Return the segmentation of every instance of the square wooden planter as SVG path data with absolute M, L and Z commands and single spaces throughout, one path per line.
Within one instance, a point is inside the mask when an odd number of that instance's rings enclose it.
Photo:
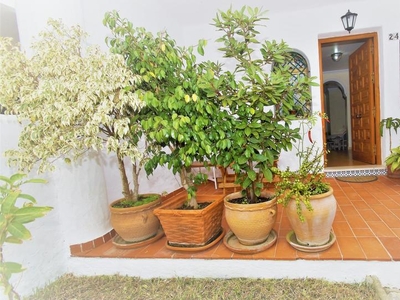
M 160 206 L 154 210 L 154 214 L 158 217 L 160 221 L 168 241 L 168 244 L 172 246 L 195 247 L 200 247 L 205 245 L 212 241 L 217 236 L 222 232 L 222 217 L 224 205 L 223 201 L 224 195 L 197 195 L 197 199 L 198 203 L 213 202 L 205 208 L 197 210 L 178 210 L 186 200 L 188 194 L 184 192 L 176 195 L 170 198 Z

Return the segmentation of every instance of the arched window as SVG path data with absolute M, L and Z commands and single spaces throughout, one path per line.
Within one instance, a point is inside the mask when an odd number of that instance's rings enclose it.
M 280 66 L 284 67 L 288 67 L 291 74 L 291 84 L 296 83 L 299 77 L 309 76 L 309 70 L 307 61 L 304 56 L 297 52 L 292 52 L 289 52 L 293 59 L 287 61 Z M 306 117 L 310 115 L 312 111 L 311 106 L 311 100 L 307 102 L 301 102 L 298 96 L 294 95 L 294 108 L 293 113 L 299 118 Z M 311 90 L 310 93 L 311 95 Z

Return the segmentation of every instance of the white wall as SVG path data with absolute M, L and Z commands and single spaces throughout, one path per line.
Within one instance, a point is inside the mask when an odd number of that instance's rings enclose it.
M 379 35 L 381 106 L 382 117 L 394 116 L 400 118 L 399 55 L 399 42 L 388 41 L 388 34 L 392 32 L 400 32 L 400 19 L 397 0 L 358 0 L 316 1 L 308 0 L 262 1 L 226 0 L 218 1 L 168 0 L 160 1 L 118 0 L 114 1 L 102 0 L 73 0 L 69 1 L 57 0 L 44 0 L 28 1 L 16 0 L 16 8 L 20 39 L 23 48 L 27 49 L 33 37 L 43 29 L 48 18 L 60 18 L 69 25 L 80 24 L 90 35 L 89 42 L 105 46 L 104 39 L 108 32 L 101 22 L 105 12 L 115 9 L 133 22 L 135 26 L 144 26 L 153 32 L 166 29 L 181 45 L 191 45 L 201 38 L 208 38 L 209 44 L 206 50 L 206 58 L 219 59 L 220 55 L 216 50 L 218 46 L 214 41 L 218 35 L 210 24 L 218 9 L 226 10 L 232 4 L 234 8 L 239 8 L 243 5 L 262 6 L 270 11 L 267 15 L 270 19 L 265 28 L 261 28 L 262 36 L 268 39 L 285 40 L 290 46 L 304 52 L 310 63 L 311 75 L 319 77 L 318 38 L 349 35 L 342 27 L 340 18 L 348 9 L 358 13 L 357 25 L 351 34 L 356 34 L 377 31 Z M 98 237 L 109 229 L 107 203 L 120 196 L 120 185 L 115 162 L 101 156 L 96 159 L 78 166 L 59 169 L 57 173 L 49 175 L 50 182 L 48 187 L 42 187 L 37 197 L 40 204 L 52 205 L 56 208 L 46 217 L 32 225 L 33 240 L 26 245 L 18 246 L 18 255 L 27 265 L 28 269 L 22 276 L 20 287 L 22 292 L 26 294 L 33 288 L 53 279 L 58 274 L 62 274 L 67 266 L 69 244 L 84 242 Z M 175 190 L 178 186 L 178 181 L 168 171 L 162 168 L 148 181 L 142 179 L 143 192 L 156 188 L 158 192 Z M 8 142 L 9 132 L 1 130 L 1 151 L 15 144 L 15 137 Z M 313 109 L 317 111 L 321 108 L 320 88 L 316 87 L 312 89 L 313 99 Z M 293 153 L 282 154 L 280 163 L 284 165 L 292 165 L 296 163 Z M 322 126 L 317 126 L 313 131 L 313 136 L 320 144 L 322 141 Z M 1 160 L 1 173 L 8 171 Z M 383 156 L 388 155 L 388 147 L 383 146 Z

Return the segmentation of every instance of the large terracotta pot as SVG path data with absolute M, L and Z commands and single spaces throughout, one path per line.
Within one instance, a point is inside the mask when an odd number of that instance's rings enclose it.
M 224 200 L 225 208 L 225 217 L 230 229 L 235 235 L 240 243 L 248 246 L 260 244 L 266 241 L 276 221 L 277 205 L 277 201 L 272 192 L 266 191 L 261 193 L 261 197 L 273 198 L 269 201 L 253 204 L 241 204 L 231 203 L 230 200 L 240 198 L 242 197 L 242 193 L 238 192 L 227 195 Z
M 301 211 L 305 219 L 302 223 L 297 213 L 296 201 L 290 201 L 285 210 L 298 242 L 303 245 L 314 246 L 318 246 L 323 245 L 329 242 L 333 222 L 336 212 L 337 205 L 336 200 L 333 194 L 333 189 L 330 187 L 329 191 L 323 194 L 311 196 L 310 200 L 313 210 L 309 211 L 302 202 L 302 209 Z
M 161 197 L 159 194 L 159 199 L 150 203 L 136 207 L 126 208 L 115 208 L 112 206 L 123 199 L 120 199 L 113 202 L 109 205 L 111 216 L 111 225 L 119 236 L 126 242 L 139 242 L 150 238 L 156 235 L 160 227 L 159 219 L 154 215 L 153 210 L 157 207 L 161 205 Z
M 394 179 L 399 179 L 400 177 L 400 170 L 395 170 L 393 173 L 391 170 L 391 166 L 387 166 L 387 177 Z
M 208 206 L 202 209 L 192 210 L 188 210 L 176 209 L 182 206 L 187 199 L 187 192 L 181 192 L 165 201 L 163 204 L 154 211 L 155 215 L 159 218 L 167 239 L 169 246 L 193 248 L 206 246 L 217 237 L 221 236 L 222 231 L 223 195 L 197 195 L 197 203 L 212 202 Z

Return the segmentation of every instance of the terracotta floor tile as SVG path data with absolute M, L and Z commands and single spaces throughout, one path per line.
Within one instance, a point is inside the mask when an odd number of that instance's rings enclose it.
M 395 209 L 400 209 L 400 204 L 397 202 L 393 200 L 389 199 L 384 199 L 379 201 L 381 202 L 381 203 L 390 210 Z
M 394 237 L 395 235 L 387 225 L 382 222 L 371 221 L 367 223 L 371 229 L 376 236 L 379 237 Z
M 320 258 L 320 254 L 318 252 L 314 253 L 305 252 L 297 250 L 297 255 L 298 259 L 303 259 L 318 260 Z
M 371 209 L 378 215 L 390 213 L 390 210 L 385 206 L 381 203 L 377 203 L 373 204 L 370 204 Z
M 396 235 L 396 236 L 400 238 L 400 228 L 391 228 L 391 229 Z
M 339 199 L 335 197 L 338 204 L 339 205 L 351 205 L 352 202 L 351 202 L 349 198 L 345 197 L 339 198 Z
M 346 193 L 346 197 L 350 199 L 350 201 L 353 201 L 362 200 L 362 199 L 358 193 L 356 191 L 352 190 L 351 191 L 347 191 Z
M 366 257 L 360 245 L 355 237 L 347 237 L 337 236 L 337 239 L 338 245 L 343 257 L 343 260 L 364 260 L 367 258 Z
M 400 219 L 400 209 L 392 209 L 391 212 Z
M 396 216 L 394 214 L 390 213 L 391 214 L 385 214 L 380 216 L 380 217 L 386 225 L 390 228 L 392 228 L 399 227 L 400 221 L 400 219 Z
M 366 222 L 364 220 L 360 215 L 350 215 L 346 217 L 348 223 L 352 229 L 357 228 L 368 228 L 368 226 Z
M 359 212 L 360 214 L 366 222 L 373 221 L 381 221 L 380 217 L 375 212 L 373 209 L 368 209 L 364 210 L 360 210 Z
M 393 260 L 399 261 L 400 259 L 400 239 L 397 237 L 380 237 L 379 239 L 387 250 L 391 256 Z
M 114 251 L 114 246 L 110 241 L 84 254 L 79 255 L 77 256 L 90 257 L 103 257 L 105 253 L 109 253 Z
M 352 202 L 353 206 L 357 209 L 357 211 L 365 209 L 370 209 L 370 206 L 363 200 L 361 201 L 356 201 Z
M 277 245 L 277 240 L 274 245 L 273 245 L 269 248 L 261 252 L 253 254 L 253 258 L 256 259 L 274 259 L 276 255 Z
M 368 228 L 354 228 L 352 229 L 354 234 L 357 238 L 360 237 L 375 237 L 374 233 Z
M 319 255 L 320 259 L 325 260 L 342 260 L 343 258 L 340 250 L 338 244 L 337 240 L 330 248 L 326 250 L 319 253 Z
M 150 257 L 154 257 L 154 255 L 165 248 L 166 244 L 166 240 L 165 235 L 164 237 L 157 241 L 143 248 L 143 250 L 137 255 L 138 259 L 140 257 L 145 257 L 149 258 Z
M 345 217 L 353 215 L 359 215 L 359 214 L 356 208 L 352 205 L 341 205 L 340 208 L 341 206 L 341 211 L 342 211 Z
M 334 222 L 333 225 L 333 229 L 336 236 L 337 237 L 353 237 L 354 235 L 348 223 L 346 222 Z
M 280 260 L 293 260 L 297 259 L 297 250 L 296 250 L 287 242 L 285 237 L 278 237 L 278 239 L 276 249 L 276 254 L 275 259 Z
M 358 237 L 357 239 L 363 250 L 368 260 L 391 260 L 391 256 L 389 254 L 378 239 L 374 237 Z
M 334 222 L 339 222 L 346 221 L 346 220 L 341 210 L 342 209 L 337 209 L 335 217 Z
M 211 255 L 211 258 L 217 258 L 222 259 L 220 258 L 225 258 L 229 259 L 232 258 L 233 254 L 231 250 L 229 250 L 221 241 L 216 247 L 214 251 Z

